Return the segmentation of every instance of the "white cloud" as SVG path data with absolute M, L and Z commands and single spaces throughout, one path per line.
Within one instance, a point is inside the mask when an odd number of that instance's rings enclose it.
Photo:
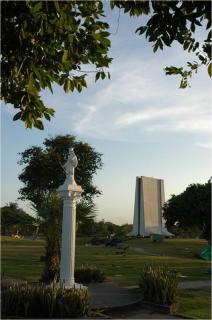
M 212 142 L 200 142 L 196 143 L 196 146 L 206 149 L 207 149 L 211 150 L 212 148 Z
M 179 82 L 179 78 L 175 77 L 166 77 L 162 70 L 164 66 L 169 64 L 164 54 L 164 60 L 152 59 L 147 59 L 143 64 L 137 54 L 133 53 L 129 56 L 115 61 L 111 68 L 111 80 L 98 81 L 96 84 L 90 83 L 89 88 L 84 91 L 80 95 L 74 94 L 63 100 L 63 107 L 61 108 L 61 98 L 59 95 L 53 103 L 57 104 L 57 117 L 62 128 L 70 123 L 74 134 L 101 139 L 125 141 L 139 140 L 145 134 L 151 136 L 160 134 L 160 132 L 171 132 L 193 134 L 206 134 L 210 129 L 210 105 L 209 88 L 206 81 L 205 74 L 198 74 L 196 83 L 194 77 L 191 89 L 181 90 L 176 88 Z M 177 59 L 174 56 L 169 59 Z
M 190 112 L 190 109 L 187 107 L 171 107 L 171 106 L 167 108 L 147 109 L 143 111 L 139 111 L 134 113 L 130 112 L 126 113 L 122 115 L 117 119 L 116 124 L 120 126 L 121 127 L 135 124 L 156 119 L 165 118 L 169 118 L 174 116 L 178 116 Z

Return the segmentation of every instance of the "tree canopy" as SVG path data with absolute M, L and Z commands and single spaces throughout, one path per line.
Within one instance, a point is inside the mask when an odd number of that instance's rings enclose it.
M 84 202 L 91 203 L 94 196 L 100 194 L 101 192 L 93 183 L 93 177 L 96 173 L 97 170 L 102 168 L 101 154 L 96 151 L 88 144 L 81 141 L 77 141 L 75 137 L 70 135 L 66 135 L 62 136 L 58 135 L 58 136 L 44 140 L 43 147 L 38 146 L 34 146 L 20 153 L 21 158 L 19 164 L 24 165 L 22 172 L 19 176 L 20 181 L 25 185 L 19 190 L 21 200 L 30 200 L 37 210 L 38 210 L 49 194 L 57 189 L 65 180 L 65 173 L 63 167 L 67 159 L 69 147 L 73 147 L 78 159 L 78 165 L 75 171 L 75 179 L 77 184 L 81 185 L 83 189 L 82 198 Z
M 35 229 L 36 228 L 32 225 L 36 222 L 35 218 L 29 215 L 22 209 L 18 207 L 17 203 L 12 203 L 12 202 L 7 205 L 1 208 L 1 231 L 3 235 L 9 235 L 15 232 L 19 232 L 23 235 L 27 234 L 31 234 L 32 235 Z
M 43 129 L 43 118 L 49 120 L 54 114 L 54 110 L 44 104 L 40 96 L 42 90 L 48 88 L 52 92 L 52 84 L 55 83 L 63 87 L 66 93 L 75 90 L 80 91 L 87 86 L 86 80 L 89 72 L 94 72 L 96 80 L 111 76 L 105 70 L 110 64 L 112 60 L 109 55 L 110 41 L 109 25 L 104 15 L 104 1 L 26 1 L 2 1 L 2 89 L 1 98 L 7 103 L 11 103 L 18 111 L 13 119 L 24 121 L 26 129 L 34 126 L 39 129 Z M 211 76 L 211 5 L 209 1 L 144 1 L 110 1 L 111 9 L 118 8 L 121 12 L 128 13 L 132 16 L 148 16 L 146 24 L 139 27 L 136 31 L 140 35 L 145 34 L 147 41 L 152 42 L 154 51 L 163 50 L 164 46 L 171 46 L 175 40 L 182 45 L 183 50 L 196 53 L 198 61 L 188 62 L 187 68 L 171 66 L 166 68 L 166 75 L 180 75 L 182 79 L 180 85 L 181 89 L 189 86 L 188 79 L 202 65 L 207 66 L 209 75 Z M 199 43 L 195 38 L 195 33 L 197 26 L 207 30 L 205 36 L 204 43 Z
M 178 195 L 172 195 L 170 199 L 165 203 L 164 208 L 164 217 L 166 220 L 166 224 L 167 228 L 171 228 L 176 225 L 177 227 L 182 229 L 187 228 L 198 227 L 202 232 L 202 236 L 210 242 L 211 236 L 211 178 L 207 183 L 203 184 L 192 184 L 187 187 L 185 191 Z

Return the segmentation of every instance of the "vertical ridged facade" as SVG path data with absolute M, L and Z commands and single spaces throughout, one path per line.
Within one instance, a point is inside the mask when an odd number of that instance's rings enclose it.
M 131 234 L 137 236 L 137 235 L 144 236 L 148 236 L 153 233 L 167 235 L 171 235 L 165 228 L 164 221 L 162 215 L 162 208 L 164 204 L 165 199 L 164 186 L 164 180 L 148 177 L 140 176 L 142 177 L 136 177 L 135 199 L 134 210 L 133 230 Z

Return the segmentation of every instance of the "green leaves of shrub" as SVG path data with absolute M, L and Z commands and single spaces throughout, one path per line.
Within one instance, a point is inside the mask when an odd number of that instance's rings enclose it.
M 152 302 L 159 304 L 168 305 L 172 305 L 175 301 L 176 297 L 176 293 L 179 280 L 178 274 L 173 270 L 165 266 L 151 265 L 147 265 L 142 269 L 139 282 L 140 287 L 144 296 L 144 300 Z
M 105 273 L 100 270 L 96 268 L 82 267 L 83 268 L 75 269 L 75 281 L 79 283 L 84 283 L 99 282 L 103 282 L 105 279 Z
M 5 290 L 2 291 L 2 316 L 7 317 L 23 317 L 27 318 L 30 317 L 53 318 L 71 318 L 88 316 L 90 312 L 90 304 L 87 290 L 81 289 L 65 289 L 64 286 L 57 288 L 54 284 L 50 288 L 40 285 L 33 286 L 27 284 L 22 286 L 14 285 Z

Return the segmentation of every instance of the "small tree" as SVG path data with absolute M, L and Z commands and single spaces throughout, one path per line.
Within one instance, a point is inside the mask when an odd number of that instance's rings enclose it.
M 185 191 L 178 195 L 172 195 L 170 199 L 165 203 L 164 208 L 164 217 L 166 220 L 166 224 L 167 228 L 171 228 L 177 225 L 180 228 L 189 228 L 198 227 L 201 231 L 204 238 L 210 242 L 211 240 L 211 178 L 207 183 L 203 184 L 192 184 L 187 187 Z

